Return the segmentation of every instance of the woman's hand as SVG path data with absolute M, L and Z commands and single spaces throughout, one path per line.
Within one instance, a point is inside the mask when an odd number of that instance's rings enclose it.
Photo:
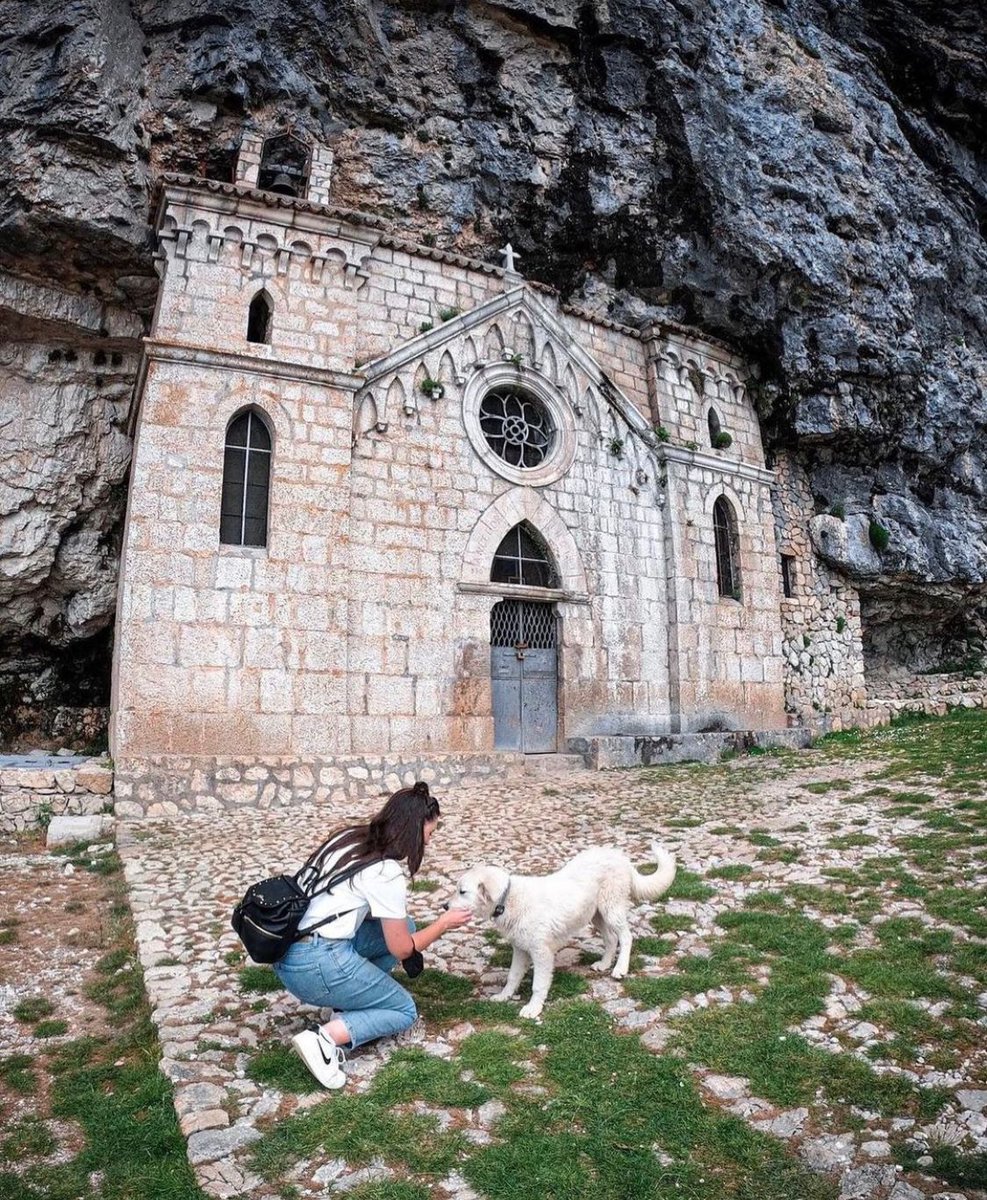
M 443 912 L 437 920 L 436 924 L 441 924 L 443 927 L 443 932 L 466 925 L 472 920 L 473 916 L 472 912 L 467 909 L 450 909 Z

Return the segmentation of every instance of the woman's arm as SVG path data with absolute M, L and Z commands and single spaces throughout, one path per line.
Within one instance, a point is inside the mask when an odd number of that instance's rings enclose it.
M 406 918 L 381 918 L 381 926 L 385 942 L 390 953 L 402 961 L 416 951 L 422 951 L 451 929 L 464 925 L 472 919 L 472 913 L 467 910 L 446 910 L 434 922 L 412 934 L 408 931 Z

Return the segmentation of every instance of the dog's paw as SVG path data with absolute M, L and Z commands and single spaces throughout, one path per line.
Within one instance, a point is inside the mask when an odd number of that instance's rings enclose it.
M 620 967 L 615 967 L 611 973 L 612 978 L 617 979 L 621 979 L 625 977 L 628 972 L 619 968 Z
M 491 996 L 490 999 L 495 1002 L 505 1002 L 510 1001 L 513 997 L 513 993 L 503 990 Z
M 591 969 L 597 972 L 606 972 L 609 968 L 609 964 L 603 959 L 591 964 Z
M 519 1016 L 523 1018 L 535 1019 L 541 1015 L 543 1005 L 538 1003 L 530 1002 L 519 1010 Z

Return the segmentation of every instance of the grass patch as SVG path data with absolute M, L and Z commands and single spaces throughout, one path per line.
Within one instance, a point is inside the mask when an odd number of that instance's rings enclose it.
M 747 864 L 726 864 L 721 866 L 709 869 L 706 874 L 707 878 L 717 878 L 729 881 L 743 879 L 753 874 L 754 868 Z
M 649 920 L 651 926 L 658 934 L 669 933 L 679 933 L 691 929 L 694 923 L 690 917 L 663 911 L 653 915 Z
M 29 1055 L 19 1053 L 0 1058 L 0 1080 L 13 1091 L 20 1095 L 32 1095 L 37 1089 L 37 1080 L 33 1069 L 35 1061 L 33 1057 Z
M 411 883 L 410 891 L 416 893 L 432 893 L 438 890 L 440 885 L 437 881 L 426 878 L 416 879 Z
M 16 1164 L 30 1158 L 43 1158 L 53 1154 L 56 1148 L 56 1143 L 46 1125 L 36 1117 L 29 1117 L 10 1124 L 0 1143 L 0 1161 Z
M 834 780 L 812 782 L 807 784 L 802 784 L 802 790 L 808 793 L 817 795 L 822 794 L 826 794 L 833 791 L 844 791 L 849 790 L 852 786 L 852 782 L 845 779 L 836 779 Z
M 721 915 L 718 922 L 726 931 L 726 941 L 716 951 L 745 955 L 748 962 L 769 962 L 772 976 L 753 1004 L 701 1010 L 679 1020 L 674 1044 L 689 1059 L 724 1073 L 749 1077 L 753 1093 L 784 1107 L 810 1103 L 823 1094 L 831 1103 L 849 1104 L 890 1115 L 935 1113 L 947 1096 L 918 1089 L 906 1080 L 876 1073 L 853 1056 L 829 1054 L 810 1045 L 790 1028 L 822 1010 L 829 990 L 828 972 L 845 971 L 846 961 L 833 959 L 828 950 L 830 935 L 821 925 L 795 911 L 767 912 L 748 909 Z
M 281 984 L 271 967 L 250 965 L 240 970 L 238 980 L 241 990 L 245 992 L 268 993 L 282 990 Z
M 56 1019 L 41 1021 L 35 1026 L 33 1032 L 34 1036 L 41 1039 L 65 1035 L 68 1030 L 68 1023 L 64 1020 Z
M 32 997 L 19 1002 L 12 1010 L 12 1014 L 19 1022 L 32 1024 L 50 1016 L 55 1012 L 54 1007 L 50 1001 L 42 997 Z
M 320 1152 L 330 1157 L 344 1158 L 351 1165 L 366 1165 L 380 1155 L 391 1165 L 418 1174 L 441 1178 L 450 1171 L 466 1148 L 466 1142 L 460 1133 L 442 1133 L 435 1118 L 390 1112 L 373 1094 L 360 1096 L 339 1094 L 328 1101 L 280 1121 L 255 1144 L 250 1160 L 253 1168 L 268 1181 L 280 1180 L 295 1162 Z
M 248 1078 L 260 1084 L 271 1086 L 280 1091 L 298 1094 L 309 1094 L 319 1089 L 310 1072 L 289 1044 L 278 1043 L 266 1046 L 251 1055 L 246 1071 Z
M 849 833 L 851 834 L 840 835 L 829 839 L 826 844 L 829 849 L 846 849 L 874 845 L 878 840 L 875 836 L 861 833 Z
M 715 890 L 706 883 L 700 875 L 686 868 L 678 867 L 672 886 L 666 894 L 666 898 L 690 901 L 704 901 L 715 895 Z
M 746 835 L 748 841 L 757 847 L 766 848 L 782 845 L 781 841 L 773 836 L 759 830 L 755 830 Z

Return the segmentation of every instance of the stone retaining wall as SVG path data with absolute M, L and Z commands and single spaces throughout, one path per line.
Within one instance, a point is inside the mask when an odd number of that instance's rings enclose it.
M 115 777 L 109 760 L 84 758 L 72 756 L 44 756 L 32 761 L 32 756 L 0 756 L 0 832 L 13 832 L 44 824 L 54 816 L 69 815 L 90 815 L 110 811 Z
M 525 770 L 522 754 L 498 753 L 494 754 L 411 756 L 353 756 L 304 761 L 282 757 L 259 758 L 156 756 L 140 759 L 124 759 L 116 762 L 115 813 L 121 818 L 168 817 L 187 812 L 217 812 L 248 808 L 282 808 L 304 802 L 323 802 L 331 806 L 371 797 L 375 801 L 420 779 L 431 784 L 441 799 L 441 788 L 491 780 L 503 781 Z
M 879 709 L 888 714 L 886 720 L 908 711 L 920 711 L 940 716 L 950 708 L 981 708 L 987 706 L 987 672 L 981 671 L 970 674 L 965 672 L 918 674 L 900 671 L 871 675 L 868 679 L 868 710 Z

